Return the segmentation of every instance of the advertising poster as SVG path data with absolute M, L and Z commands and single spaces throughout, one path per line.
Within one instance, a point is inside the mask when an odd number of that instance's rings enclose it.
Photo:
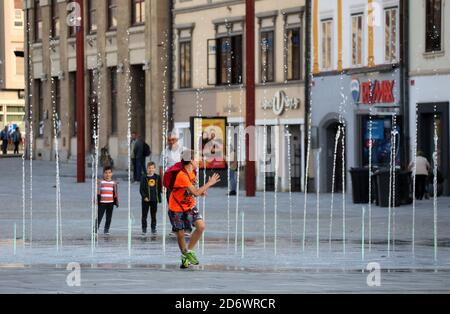
M 193 144 L 192 150 L 193 149 L 199 161 L 200 168 L 215 169 L 227 169 L 226 156 L 226 149 L 227 145 L 226 138 L 226 128 L 227 122 L 226 118 L 218 117 L 191 117 L 191 127 L 193 138 L 192 142 Z

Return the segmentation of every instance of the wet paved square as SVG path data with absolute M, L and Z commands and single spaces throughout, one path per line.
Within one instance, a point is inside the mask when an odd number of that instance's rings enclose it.
M 26 242 L 22 242 L 22 159 L 0 159 L 0 293 L 103 293 L 108 292 L 127 293 L 302 293 L 342 292 L 346 293 L 417 292 L 450 292 L 450 215 L 450 198 L 438 198 L 438 261 L 434 262 L 433 213 L 433 201 L 419 201 L 416 210 L 416 253 L 412 255 L 412 206 L 403 206 L 395 209 L 395 226 L 389 253 L 387 240 L 388 208 L 372 207 L 372 244 L 369 248 L 369 222 L 366 208 L 364 256 L 362 252 L 362 205 L 351 205 L 351 197 L 347 194 L 346 213 L 346 254 L 342 251 L 342 202 L 335 201 L 332 239 L 329 239 L 331 195 L 325 194 L 319 197 L 319 247 L 317 251 L 317 204 L 315 195 L 308 195 L 305 246 L 303 251 L 303 215 L 304 193 L 293 193 L 291 200 L 288 193 L 278 193 L 277 218 L 274 217 L 275 198 L 273 193 L 267 193 L 266 240 L 264 244 L 264 222 L 262 194 L 253 199 L 239 198 L 239 211 L 245 211 L 244 242 L 242 238 L 242 220 L 238 221 L 237 238 L 236 242 L 236 197 L 227 198 L 225 189 L 212 189 L 206 201 L 206 208 L 200 207 L 206 217 L 207 226 L 204 249 L 200 246 L 198 251 L 202 265 L 183 272 L 183 281 L 188 282 L 189 289 L 180 284 L 179 256 L 175 239 L 167 235 L 165 253 L 163 249 L 162 207 L 158 212 L 159 227 L 157 236 L 140 236 L 140 199 L 137 185 L 131 186 L 132 231 L 131 256 L 128 251 L 127 182 L 122 180 L 124 173 L 119 173 L 121 207 L 114 212 L 111 237 L 100 236 L 96 250 L 91 251 L 91 182 L 75 184 L 74 165 L 64 164 L 61 169 L 62 247 L 56 251 L 56 184 L 54 163 L 34 161 L 33 190 L 33 242 L 30 242 L 30 208 L 28 167 L 26 173 Z M 71 271 L 66 269 L 69 263 L 80 264 L 81 287 L 68 287 L 66 280 Z M 380 286 L 369 286 L 367 282 L 370 271 L 366 268 L 370 262 L 380 266 Z M 15 223 L 17 227 L 17 240 L 13 241 Z M 275 257 L 275 220 L 277 225 Z

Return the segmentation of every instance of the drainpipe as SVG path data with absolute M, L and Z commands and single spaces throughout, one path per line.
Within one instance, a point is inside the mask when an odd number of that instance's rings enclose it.
M 311 38 L 312 34 L 311 30 L 312 24 L 312 0 L 306 0 L 305 9 L 305 14 L 306 18 L 305 23 L 305 43 L 306 47 L 305 52 L 305 89 L 305 98 L 304 96 L 305 101 L 304 106 L 305 106 L 304 127 L 305 132 L 308 132 L 309 128 L 310 103 L 311 99 L 312 79 L 311 56 L 311 47 L 312 42 Z M 308 142 L 307 136 L 305 136 L 305 143 L 304 147 L 307 148 L 308 146 L 307 140 Z M 306 154 L 306 150 L 300 153 L 302 154 Z M 304 188 L 307 182 L 304 182 L 303 190 Z M 304 172 L 301 176 L 306 177 Z M 307 171 L 306 166 L 304 171 Z
M 176 0 L 170 0 L 168 7 L 168 20 L 169 28 L 168 35 L 169 47 L 170 47 L 168 55 L 168 70 L 169 68 L 168 79 L 169 84 L 168 91 L 168 129 L 173 131 L 174 127 L 174 118 L 173 114 L 174 100 L 174 93 L 173 91 L 175 87 L 174 80 L 174 55 L 175 51 L 174 38 L 174 13 L 173 15 L 174 1 Z
M 411 141 L 410 134 L 410 111 L 409 78 L 409 70 L 410 66 L 409 55 L 409 0 L 400 0 L 400 37 L 400 72 L 401 90 L 403 118 L 403 143 L 402 152 L 403 150 L 402 166 L 406 167 L 410 158 L 410 145 Z
M 24 37 L 26 41 L 24 45 L 24 60 L 26 69 L 25 73 L 26 77 L 25 82 L 26 82 L 25 86 L 26 98 L 26 107 L 27 119 L 29 124 L 27 130 L 27 137 L 28 145 L 31 141 L 30 135 L 31 133 L 31 127 L 33 119 L 32 113 L 30 109 L 31 105 L 31 92 L 30 87 L 32 86 L 30 80 L 31 79 L 30 74 L 31 69 L 30 68 L 30 51 L 31 53 L 29 32 L 30 26 L 29 13 L 30 9 L 26 3 L 24 14 L 25 18 Z M 30 149 L 26 149 L 26 145 L 24 148 L 25 154 L 25 158 L 33 159 L 30 153 Z

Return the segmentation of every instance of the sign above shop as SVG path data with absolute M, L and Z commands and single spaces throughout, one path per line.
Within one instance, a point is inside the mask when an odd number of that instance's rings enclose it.
M 281 116 L 286 109 L 294 110 L 299 109 L 301 100 L 298 98 L 289 98 L 284 91 L 280 90 L 274 96 L 271 100 L 267 99 L 261 101 L 261 108 L 264 110 L 272 109 L 275 115 Z
M 394 92 L 395 80 L 378 80 L 363 82 L 361 82 L 357 79 L 353 79 L 351 82 L 351 93 L 355 104 L 371 105 L 384 104 L 382 105 L 395 104 L 395 99 Z

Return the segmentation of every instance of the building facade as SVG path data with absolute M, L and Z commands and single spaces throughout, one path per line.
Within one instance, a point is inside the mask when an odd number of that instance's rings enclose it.
M 167 65 L 167 30 L 169 26 L 169 6 L 167 1 L 147 0 L 119 0 L 97 1 L 84 1 L 83 19 L 85 32 L 85 73 L 86 151 L 92 153 L 94 129 L 99 128 L 99 148 L 106 147 L 118 168 L 126 169 L 128 162 L 128 97 L 127 88 L 131 85 L 131 117 L 132 131 L 140 134 L 152 148 L 154 158 L 157 159 L 162 147 L 161 138 L 161 119 L 163 110 L 163 82 L 169 79 L 163 75 Z M 29 54 L 32 60 L 30 70 L 32 99 L 28 106 L 33 114 L 34 133 L 36 137 L 34 143 L 35 159 L 51 160 L 55 156 L 53 136 L 55 131 L 53 117 L 58 121 L 56 131 L 60 140 L 60 156 L 62 160 L 76 159 L 76 138 L 77 134 L 76 113 L 76 28 L 73 23 L 76 7 L 74 1 L 58 0 L 27 0 L 25 4 L 25 13 L 27 17 L 29 28 L 26 34 L 29 40 Z
M 450 171 L 448 163 L 450 158 L 449 153 L 450 144 L 449 139 L 449 115 L 450 93 L 449 85 L 450 79 L 450 40 L 448 34 L 450 34 L 450 0 L 420 0 L 418 1 L 410 1 L 410 100 L 410 121 L 411 137 L 417 136 L 417 149 L 422 151 L 432 163 L 435 150 L 434 135 L 435 123 L 434 115 L 436 115 L 436 127 L 438 139 L 438 148 L 437 161 L 439 170 L 442 174 L 445 181 L 442 187 L 442 192 L 446 195 L 450 195 Z M 411 157 L 415 146 L 411 145 Z
M 276 179 L 280 190 L 289 190 L 289 176 L 293 190 L 301 190 L 304 173 L 304 95 L 305 64 L 304 59 L 305 47 L 305 1 L 284 0 L 280 1 L 263 0 L 255 2 L 256 116 L 257 131 L 254 142 L 257 159 L 257 189 L 273 189 Z M 174 36 L 175 40 L 174 59 L 174 116 L 175 128 L 180 132 L 186 146 L 191 146 L 193 127 L 189 120 L 195 116 L 227 118 L 227 124 L 235 128 L 242 128 L 245 124 L 245 68 L 245 1 L 228 0 L 224 1 L 198 0 L 187 1 L 177 0 L 174 3 Z M 236 150 L 240 143 L 241 148 L 245 148 L 245 136 L 235 131 L 231 146 Z M 240 149 L 241 157 L 245 156 L 245 149 Z
M 23 4 L 21 0 L 15 0 L 13 1 L 1 1 L 0 4 L 0 128 L 2 129 L 6 126 L 19 126 L 24 135 L 25 131 L 24 117 L 25 115 L 24 84 L 24 38 L 23 33 L 24 27 Z
M 335 183 L 334 191 L 340 191 L 344 187 L 350 190 L 348 172 L 352 167 L 367 167 L 369 163 L 369 147 L 372 142 L 372 166 L 377 167 L 388 167 L 391 161 L 390 157 L 391 143 L 396 145 L 396 165 L 401 166 L 405 158 L 402 147 L 405 147 L 404 112 L 402 85 L 402 53 L 401 36 L 402 32 L 401 13 L 401 2 L 396 0 L 351 0 L 347 1 L 313 0 L 312 27 L 313 84 L 312 91 L 312 141 L 315 155 L 311 177 L 315 177 L 320 164 L 321 178 L 332 178 L 334 172 L 336 180 L 321 180 L 320 191 L 331 192 Z M 391 138 L 391 134 L 398 134 L 394 142 Z

